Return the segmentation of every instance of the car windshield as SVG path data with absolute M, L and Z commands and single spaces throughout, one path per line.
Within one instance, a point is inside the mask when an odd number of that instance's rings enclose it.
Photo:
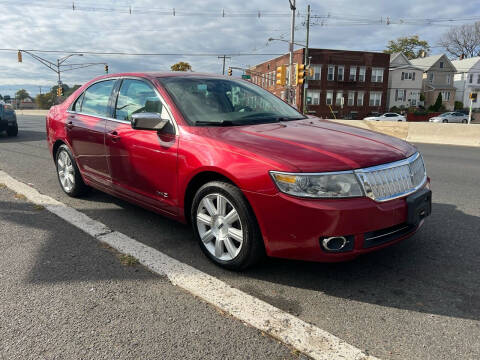
M 445 113 L 444 113 L 439 116 L 450 116 L 453 114 L 449 112 Z
M 179 76 L 158 78 L 159 80 L 171 96 L 189 124 L 201 126 L 214 126 L 235 125 L 254 124 L 304 119 L 303 115 L 277 97 L 265 90 L 248 82 L 233 79 L 198 77 L 192 76 L 185 77 Z

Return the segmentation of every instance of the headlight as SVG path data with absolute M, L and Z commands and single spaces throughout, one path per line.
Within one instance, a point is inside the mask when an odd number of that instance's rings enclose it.
M 355 174 L 349 171 L 345 172 L 340 172 L 316 174 L 287 173 L 271 171 L 270 173 L 273 179 L 280 191 L 294 196 L 314 198 L 334 198 L 357 197 L 363 196 L 364 194 Z

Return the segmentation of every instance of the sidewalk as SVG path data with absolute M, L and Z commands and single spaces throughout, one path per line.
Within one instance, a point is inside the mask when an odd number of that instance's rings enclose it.
M 296 357 L 287 347 L 236 320 L 224 316 L 213 308 L 138 265 L 127 265 L 130 259 L 121 256 L 42 208 L 29 203 L 0 185 L 0 304 L 0 359 L 50 359 L 54 358 L 77 359 L 266 359 L 288 359 Z

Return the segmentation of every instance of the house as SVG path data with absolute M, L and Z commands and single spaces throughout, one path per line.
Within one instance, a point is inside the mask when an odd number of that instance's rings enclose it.
M 423 71 L 421 68 L 413 66 L 406 56 L 402 53 L 390 54 L 390 62 L 388 82 L 387 105 L 387 109 L 391 109 L 393 107 L 404 108 L 415 107 L 419 106 L 420 96 L 422 89 L 423 75 Z
M 442 93 L 442 102 L 447 110 L 453 110 L 455 98 L 456 89 L 453 85 L 453 77 L 456 71 L 455 67 L 451 62 L 444 54 L 409 60 L 412 65 L 423 70 L 423 80 L 422 89 L 425 99 L 425 107 L 427 108 L 435 103 L 439 94 Z
M 454 85 L 456 88 L 456 92 L 455 101 L 458 101 L 462 102 L 465 108 L 470 106 L 470 93 L 477 93 L 477 98 L 480 98 L 480 61 L 480 57 L 473 57 L 468 59 L 451 61 L 457 71 L 454 77 Z M 472 103 L 472 108 L 480 109 L 480 99 L 476 100 L 478 101 Z
M 294 105 L 303 112 L 303 99 L 306 98 L 306 113 L 325 118 L 341 118 L 360 119 L 372 113 L 380 113 L 385 112 L 386 108 L 390 55 L 382 53 L 357 51 L 319 49 L 309 48 L 308 53 L 311 68 L 313 73 L 303 85 L 295 85 L 294 90 Z M 276 67 L 289 64 L 289 54 L 284 55 L 252 67 L 247 72 L 251 77 L 251 81 L 284 99 L 286 90 L 284 86 L 276 85 Z M 294 51 L 294 63 L 304 64 L 305 48 Z

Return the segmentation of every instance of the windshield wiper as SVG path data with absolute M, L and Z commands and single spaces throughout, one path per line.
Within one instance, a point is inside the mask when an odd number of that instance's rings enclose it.
M 196 126 L 231 126 L 236 124 L 230 120 L 222 120 L 220 121 L 197 121 L 193 124 Z

